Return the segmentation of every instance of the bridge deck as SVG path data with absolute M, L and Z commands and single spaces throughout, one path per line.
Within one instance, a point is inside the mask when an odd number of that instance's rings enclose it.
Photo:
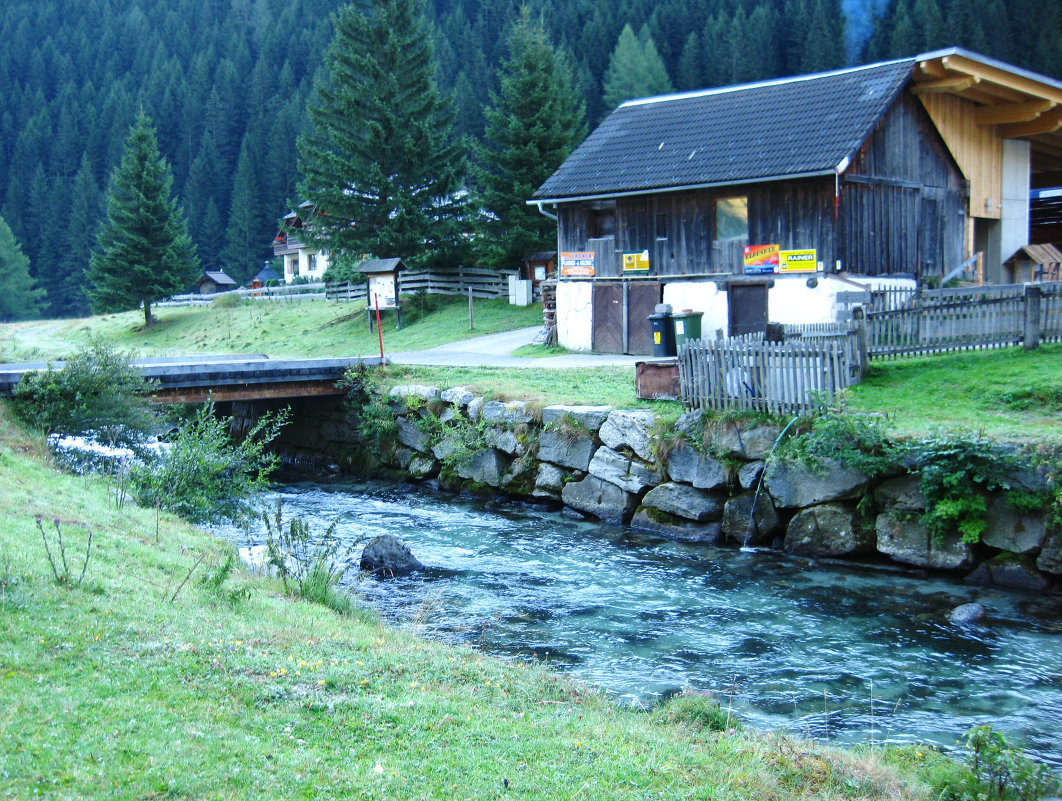
M 379 358 L 270 359 L 262 354 L 230 356 L 196 356 L 138 360 L 134 364 L 145 378 L 157 382 L 158 390 L 153 394 L 156 401 L 162 403 L 201 402 L 211 399 L 223 401 L 341 394 L 334 386 L 349 368 L 360 363 L 376 367 L 384 362 Z M 24 373 L 49 368 L 43 363 L 0 364 L 0 394 L 9 396 Z M 57 369 L 62 366 L 62 361 L 51 365 Z

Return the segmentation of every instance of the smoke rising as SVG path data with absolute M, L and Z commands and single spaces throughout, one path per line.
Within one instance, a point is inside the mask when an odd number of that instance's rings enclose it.
M 872 32 L 875 18 L 883 14 L 890 0 L 841 0 L 841 9 L 847 20 L 845 36 L 848 63 L 852 64 L 857 61 L 866 42 Z

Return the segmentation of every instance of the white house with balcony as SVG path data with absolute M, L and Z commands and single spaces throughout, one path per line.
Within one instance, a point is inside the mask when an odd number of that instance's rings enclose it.
M 329 253 L 302 241 L 297 232 L 305 229 L 306 221 L 313 213 L 313 205 L 307 202 L 300 205 L 298 210 L 290 213 L 283 218 L 281 228 L 273 242 L 274 255 L 283 257 L 283 277 L 286 284 L 297 278 L 305 278 L 311 281 L 321 281 L 330 263 Z

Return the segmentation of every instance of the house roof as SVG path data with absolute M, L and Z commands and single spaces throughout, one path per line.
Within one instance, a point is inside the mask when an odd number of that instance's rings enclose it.
M 1038 245 L 1025 245 L 1017 249 L 1006 261 L 1008 263 L 1017 260 L 1028 260 L 1035 264 L 1043 265 L 1062 264 L 1062 251 L 1052 244 L 1042 244 Z
M 259 280 L 265 283 L 269 281 L 276 281 L 281 280 L 281 277 L 273 270 L 271 266 L 265 265 L 254 277 L 255 280 Z
M 229 285 L 236 286 L 236 282 L 223 271 L 207 271 L 205 270 L 197 282 L 199 284 L 208 279 L 212 281 L 217 285 Z
M 364 274 L 374 274 L 395 272 L 406 267 L 400 258 L 391 258 L 389 259 L 381 259 L 367 260 L 360 263 L 358 267 L 358 271 Z
M 609 115 L 535 193 L 534 200 L 563 200 L 639 193 L 653 190 L 693 188 L 831 174 L 852 158 L 911 76 L 914 58 L 830 72 L 703 91 L 627 101 Z

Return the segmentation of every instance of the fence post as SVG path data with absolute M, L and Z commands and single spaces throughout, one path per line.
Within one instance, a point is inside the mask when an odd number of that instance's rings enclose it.
M 1042 287 L 1034 285 L 1026 285 L 1024 293 L 1024 330 L 1023 345 L 1024 349 L 1029 350 L 1038 348 L 1040 337 L 1040 312 L 1042 292 Z
M 852 311 L 856 329 L 856 333 L 859 362 L 859 376 L 861 380 L 867 370 L 868 362 L 868 337 L 866 311 L 864 306 L 855 306 Z

